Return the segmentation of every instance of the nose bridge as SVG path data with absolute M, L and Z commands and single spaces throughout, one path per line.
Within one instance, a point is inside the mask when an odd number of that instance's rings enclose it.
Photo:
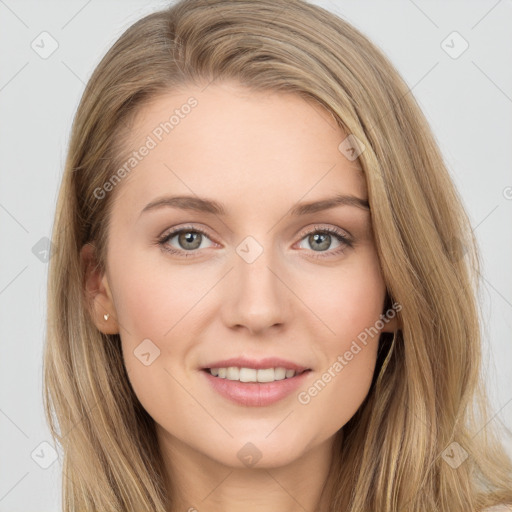
M 254 237 L 248 235 L 236 248 L 236 253 L 234 257 L 234 267 L 233 277 L 235 284 L 231 294 L 229 311 L 231 312 L 228 321 L 233 325 L 243 325 L 253 332 L 261 330 L 286 321 L 286 314 L 289 297 L 286 297 L 286 287 L 279 277 L 278 263 L 279 256 L 274 248 L 269 246 L 271 237 L 266 237 L 265 245 Z

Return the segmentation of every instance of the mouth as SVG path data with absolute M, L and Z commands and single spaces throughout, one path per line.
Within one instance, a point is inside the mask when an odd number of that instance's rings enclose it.
M 261 407 L 270 406 L 287 398 L 307 383 L 309 374 L 312 370 L 303 368 L 297 369 L 282 367 L 257 368 L 223 366 L 219 367 L 203 368 L 200 373 L 204 375 L 207 383 L 213 391 L 225 399 L 239 406 L 250 407 Z

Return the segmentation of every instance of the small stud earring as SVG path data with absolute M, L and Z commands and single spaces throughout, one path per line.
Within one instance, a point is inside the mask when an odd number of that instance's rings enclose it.
M 103 315 L 105 320 L 107 321 L 110 315 L 109 314 L 105 314 Z

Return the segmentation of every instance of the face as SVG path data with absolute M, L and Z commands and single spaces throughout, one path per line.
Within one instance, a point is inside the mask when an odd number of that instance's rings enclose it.
M 127 151 L 138 151 L 137 163 L 115 188 L 102 189 L 116 195 L 111 214 L 106 272 L 99 276 L 95 303 L 98 327 L 104 332 L 120 332 L 124 360 L 133 389 L 143 406 L 156 422 L 161 441 L 171 447 L 181 445 L 210 460 L 234 467 L 248 466 L 248 457 L 259 458 L 258 467 L 276 467 L 291 463 L 311 449 L 329 441 L 357 410 L 368 393 L 376 361 L 378 335 L 368 336 L 368 329 L 393 330 L 393 322 L 381 323 L 386 290 L 373 240 L 365 179 L 357 160 L 350 160 L 337 148 L 346 136 L 322 107 L 291 94 L 251 92 L 231 82 L 207 86 L 205 90 L 192 87 L 157 98 L 137 114 Z M 326 204 L 337 196 L 359 198 Z M 165 124 L 175 112 L 172 128 Z M 112 318 L 102 320 L 107 311 Z

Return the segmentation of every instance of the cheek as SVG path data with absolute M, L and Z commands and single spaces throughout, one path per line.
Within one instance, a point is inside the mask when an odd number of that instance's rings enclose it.
M 370 387 L 375 367 L 378 347 L 379 333 L 375 326 L 381 315 L 385 296 L 385 285 L 377 261 L 372 258 L 350 267 L 346 267 L 335 275 L 331 272 L 329 279 L 318 278 L 307 285 L 312 304 L 318 305 L 315 312 L 328 329 L 322 329 L 326 333 L 318 339 L 317 349 L 322 355 L 323 365 L 296 397 L 306 416 L 318 418 L 318 437 L 327 437 L 347 423 L 356 412 L 364 400 Z
M 198 272 L 191 266 L 173 268 L 164 261 L 154 265 L 148 265 L 148 261 L 135 261 L 126 261 L 121 273 L 115 276 L 115 304 L 117 317 L 121 325 L 121 332 L 125 332 L 125 337 L 132 338 L 134 342 L 141 338 L 153 338 L 157 340 L 164 340 L 174 335 L 188 315 L 193 314 L 193 308 L 198 302 L 212 287 L 215 282 L 206 275 L 200 280 Z
M 148 265 L 147 260 L 134 258 L 122 262 L 112 276 L 116 313 L 120 329 L 124 362 L 135 392 L 147 410 L 151 410 L 157 397 L 167 397 L 172 400 L 173 391 L 180 386 L 169 385 L 173 382 L 169 372 L 173 361 L 181 364 L 191 347 L 190 340 L 193 335 L 191 323 L 202 305 L 198 303 L 211 287 L 208 279 L 199 280 L 197 273 L 188 268 L 177 268 L 171 271 L 169 265 Z
M 197 273 L 195 277 L 183 269 L 176 269 L 171 273 L 168 267 L 147 266 L 147 263 L 137 265 L 134 262 L 123 267 L 123 272 L 118 275 L 115 289 L 116 295 L 116 311 L 119 322 L 124 363 L 132 388 L 144 408 L 157 423 L 168 425 L 176 425 L 174 410 L 186 411 L 195 405 L 183 389 L 186 379 L 182 365 L 191 347 L 190 340 L 190 322 L 197 310 L 192 308 L 206 292 L 206 285 L 198 286 Z
M 386 288 L 376 258 L 362 258 L 338 269 L 328 269 L 324 272 L 313 275 L 301 284 L 303 297 L 307 297 L 307 305 L 311 304 L 311 308 L 317 317 L 322 320 L 325 327 L 322 339 L 331 346 L 341 350 L 346 342 L 356 337 L 366 328 L 374 324 L 383 312 L 383 308 Z

